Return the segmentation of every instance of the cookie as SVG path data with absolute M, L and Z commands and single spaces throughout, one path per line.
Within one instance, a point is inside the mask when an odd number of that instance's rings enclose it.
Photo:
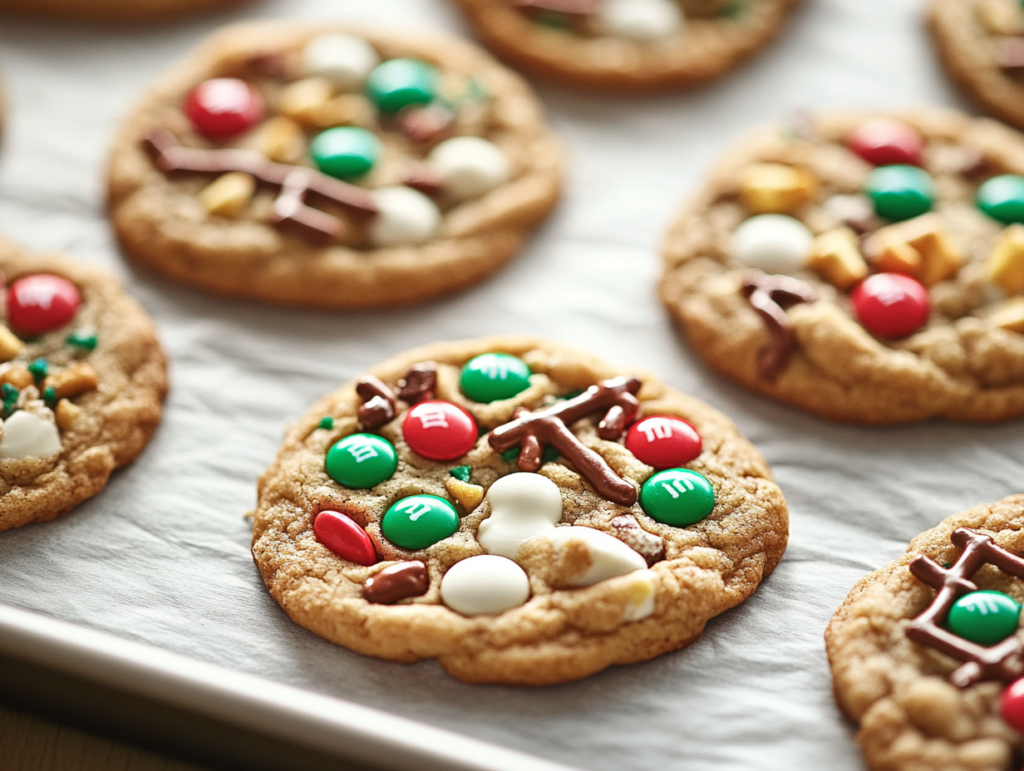
M 538 77 L 605 91 L 651 91 L 689 86 L 715 79 L 750 57 L 778 34 L 799 0 L 582 0 L 456 0 L 478 36 L 503 60 Z
M 269 591 L 296 623 L 354 651 L 403 663 L 435 657 L 450 674 L 464 681 L 516 684 L 548 684 L 580 678 L 612 665 L 642 661 L 695 642 L 709 619 L 746 599 L 777 565 L 789 537 L 787 506 L 762 457 L 721 414 L 645 375 L 607 365 L 592 356 L 555 343 L 511 336 L 431 345 L 395 356 L 356 381 L 321 399 L 289 432 L 275 462 L 260 480 L 252 553 Z
M 408 35 L 276 22 L 236 26 L 218 34 L 154 86 L 142 99 L 116 139 L 109 174 L 109 209 L 123 249 L 132 259 L 177 280 L 219 293 L 284 304 L 343 309 L 393 305 L 428 299 L 470 286 L 499 268 L 521 248 L 528 233 L 554 206 L 561 186 L 561 152 L 545 124 L 540 104 L 522 80 L 467 43 L 435 34 Z
M 167 387 L 165 358 L 150 320 L 140 306 L 126 295 L 113 275 L 54 256 L 29 254 L 7 240 L 0 239 L 0 274 L 3 278 L 3 313 L 0 334 L 0 531 L 58 517 L 102 490 L 113 470 L 131 462 L 145 447 L 158 424 Z
M 1020 128 L 1024 128 L 1024 8 L 1015 0 L 932 0 L 929 10 L 929 24 L 939 57 L 951 77 L 965 92 L 988 112 Z
M 210 12 L 238 5 L 244 0 L 89 0 L 85 2 L 81 0 L 3 0 L 2 12 L 58 18 L 81 21 L 118 22 L 143 22 L 169 19 L 187 15 Z
M 694 348 L 715 369 L 757 391 L 834 420 L 888 425 L 932 418 L 991 421 L 1024 415 L 1024 206 L 1024 138 L 994 121 L 972 119 L 954 112 L 921 110 L 894 116 L 852 112 L 801 116 L 758 134 L 732 149 L 673 225 L 665 242 L 661 296 Z
M 837 704 L 859 727 L 858 739 L 870 769 L 893 771 L 928 768 L 997 771 L 1020 767 L 1024 745 L 1024 650 L 1019 622 L 1020 603 L 1024 598 L 1024 496 L 1018 495 L 957 514 L 914 539 L 905 555 L 859 581 L 833 617 L 825 635 Z

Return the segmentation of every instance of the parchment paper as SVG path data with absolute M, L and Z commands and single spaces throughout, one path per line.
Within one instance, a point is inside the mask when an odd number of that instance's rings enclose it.
M 896 557 L 913 535 L 964 508 L 1020 491 L 1024 461 L 1021 421 L 995 426 L 933 424 L 885 430 L 833 425 L 753 395 L 711 373 L 687 350 L 655 297 L 659 242 L 672 215 L 722 148 L 752 126 L 798 108 L 856 105 L 897 108 L 916 103 L 960 104 L 938 70 L 915 1 L 811 0 L 773 47 L 734 75 L 699 91 L 647 98 L 609 98 L 538 86 L 568 153 L 568 189 L 562 206 L 509 268 L 468 292 L 433 304 L 396 311 L 342 315 L 275 309 L 217 299 L 136 270 L 120 259 L 103 214 L 103 168 L 111 131 L 144 85 L 216 25 L 247 17 L 308 17 L 464 29 L 444 0 L 275 0 L 222 15 L 144 30 L 0 21 L 0 64 L 8 89 L 8 119 L 0 163 L 0 230 L 33 248 L 63 250 L 116 271 L 154 315 L 172 363 L 172 389 L 163 424 L 139 462 L 116 474 L 106 491 L 63 520 L 0 534 L 0 600 L 247 672 L 388 710 L 593 771 L 640 769 L 860 769 L 852 728 L 834 706 L 821 632 L 856 578 Z M 365 658 L 321 640 L 290 622 L 266 593 L 249 556 L 250 525 L 242 515 L 255 504 L 255 481 L 275 453 L 283 428 L 319 396 L 394 352 L 434 340 L 513 332 L 550 335 L 591 349 L 610 360 L 641 366 L 728 413 L 767 457 L 792 508 L 791 542 L 782 564 L 749 602 L 711 622 L 701 640 L 683 651 L 558 687 L 523 689 L 462 685 L 431 662 L 405 666 Z

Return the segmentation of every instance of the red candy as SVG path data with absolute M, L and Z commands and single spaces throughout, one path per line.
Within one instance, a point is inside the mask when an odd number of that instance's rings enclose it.
M 1000 700 L 1001 712 L 1004 721 L 1017 731 L 1024 732 L 1024 677 L 1013 682 L 1002 691 Z
M 453 460 L 464 455 L 474 447 L 478 437 L 478 428 L 472 416 L 462 408 L 449 402 L 438 400 L 423 401 L 409 409 L 403 423 L 403 435 L 410 448 L 420 456 L 433 460 L 444 461 Z
M 858 126 L 847 138 L 847 145 L 855 153 L 869 163 L 878 166 L 902 164 L 920 166 L 924 141 L 920 133 L 907 124 L 892 120 L 880 118 L 866 121 Z
M 314 521 L 314 533 L 320 543 L 344 559 L 366 566 L 374 565 L 378 562 L 375 547 L 367 534 L 354 520 L 342 513 L 328 510 L 319 512 Z
M 880 273 L 868 277 L 858 285 L 851 295 L 855 314 L 862 325 L 870 332 L 878 337 L 891 338 L 903 337 L 916 331 L 926 323 L 930 312 L 930 303 L 927 291 L 922 284 L 911 277 L 895 273 Z
M 185 113 L 197 131 L 210 138 L 226 138 L 240 134 L 252 128 L 262 120 L 264 113 L 264 103 L 258 92 L 245 81 L 234 78 L 218 78 L 205 81 L 193 89 L 185 101 Z
M 629 429 L 625 442 L 626 448 L 642 462 L 661 470 L 679 467 L 700 455 L 702 444 L 701 437 L 693 426 L 684 420 L 670 416 L 649 416 L 637 422 Z
M 76 286 L 63 277 L 51 274 L 35 274 L 15 280 L 8 289 L 7 302 L 7 315 L 9 324 L 14 331 L 22 335 L 39 335 L 61 327 L 70 322 L 75 316 L 80 303 L 80 295 Z

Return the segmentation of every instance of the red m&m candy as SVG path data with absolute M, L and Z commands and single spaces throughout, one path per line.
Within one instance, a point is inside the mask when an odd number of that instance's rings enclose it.
M 895 273 L 880 273 L 868 277 L 850 294 L 856 317 L 867 330 L 878 337 L 897 338 L 906 336 L 920 329 L 927 321 L 930 311 L 930 303 L 927 291 L 921 283 L 908 276 Z
M 199 133 L 211 138 L 226 138 L 240 134 L 252 128 L 262 120 L 264 112 L 264 102 L 259 93 L 245 81 L 235 78 L 217 78 L 205 81 L 194 88 L 186 98 L 185 113 Z
M 51 274 L 35 274 L 15 280 L 8 289 L 7 302 L 7 313 L 9 325 L 18 333 L 24 335 L 36 335 L 45 333 L 61 327 L 70 322 L 75 316 L 80 303 L 79 291 L 74 284 L 62 277 Z
M 319 512 L 314 521 L 314 534 L 319 542 L 344 559 L 366 566 L 374 565 L 377 561 L 377 555 L 373 543 L 366 533 L 354 520 L 342 513 L 328 510 Z
M 680 418 L 669 416 L 649 416 L 637 422 L 629 429 L 625 442 L 626 448 L 642 462 L 660 470 L 681 466 L 698 456 L 702 447 L 701 437 L 693 426 Z
M 1005 722 L 1019 732 L 1024 732 L 1024 678 L 1020 678 L 1012 683 L 1003 690 L 1000 698 L 1001 714 Z
M 902 122 L 883 118 L 867 120 L 858 126 L 847 138 L 847 144 L 850 149 L 864 160 L 876 166 L 895 165 L 920 165 L 924 141 L 920 133 L 912 127 Z
M 464 455 L 473 448 L 478 437 L 478 429 L 474 419 L 467 411 L 452 403 L 439 400 L 429 400 L 418 404 L 409 409 L 403 423 L 403 435 L 410 448 L 420 456 L 433 460 L 444 461 L 453 460 Z

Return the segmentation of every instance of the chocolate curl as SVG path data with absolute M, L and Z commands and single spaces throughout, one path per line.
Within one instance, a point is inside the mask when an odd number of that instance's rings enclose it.
M 305 202 L 305 197 L 309 187 L 305 172 L 297 168 L 283 182 L 280 193 L 274 204 L 274 220 L 276 224 L 292 226 L 308 238 L 326 243 L 336 240 L 344 231 L 344 225 L 339 219 L 309 206 Z
M 642 385 L 636 377 L 617 377 L 592 386 L 580 395 L 534 412 L 519 408 L 515 411 L 512 421 L 496 428 L 489 435 L 488 440 L 493 449 L 501 453 L 518 446 L 522 449 L 517 462 L 521 471 L 536 472 L 542 464 L 544 451 L 549 445 L 570 461 L 587 481 L 605 498 L 624 506 L 631 506 L 637 501 L 637 488 L 633 483 L 617 475 L 600 455 L 588 448 L 569 430 L 568 425 L 597 411 L 605 410 L 606 414 L 598 426 L 598 435 L 607 440 L 617 439 L 635 416 L 640 404 L 635 395 Z
M 413 366 L 399 382 L 398 397 L 409 404 L 414 405 L 420 402 L 434 398 L 436 386 L 436 366 L 431 363 L 421 363 Z
M 510 0 L 512 5 L 519 8 L 586 16 L 597 13 L 600 0 Z
M 816 290 L 804 281 L 784 276 L 770 276 L 759 270 L 749 270 L 744 274 L 742 289 L 750 304 L 762 318 L 770 334 L 770 344 L 758 354 L 758 365 L 761 376 L 767 381 L 774 381 L 785 367 L 795 347 L 795 336 L 784 309 L 792 304 L 814 302 L 817 298 Z
M 1015 635 L 993 646 L 986 647 L 971 642 L 952 633 L 941 626 L 955 602 L 961 597 L 979 588 L 969 578 L 983 565 L 990 564 L 1015 577 L 1024 579 L 1024 561 L 996 544 L 990 536 L 959 527 L 951 536 L 952 543 L 963 551 L 954 566 L 945 569 L 926 556 L 920 554 L 911 561 L 909 569 L 914 576 L 937 591 L 932 603 L 912 621 L 906 632 L 908 638 L 964 663 L 949 677 L 960 689 L 982 681 L 1012 681 L 1024 675 L 1024 647 Z
M 376 428 L 394 419 L 396 412 L 396 400 L 393 392 L 388 386 L 375 376 L 369 375 L 359 380 L 356 387 L 357 394 L 365 401 L 358 411 L 358 417 L 361 425 L 366 429 Z

